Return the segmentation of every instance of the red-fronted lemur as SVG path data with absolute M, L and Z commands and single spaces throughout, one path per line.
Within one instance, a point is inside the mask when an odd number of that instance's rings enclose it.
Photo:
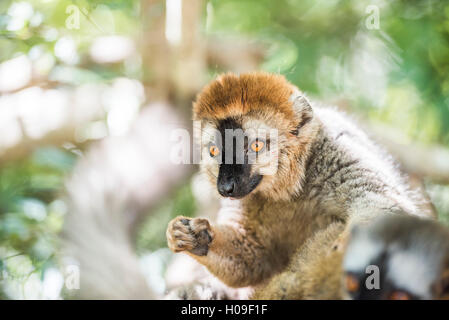
M 322 244 L 330 250 L 343 247 L 352 224 L 369 221 L 380 215 L 402 212 L 418 216 L 418 207 L 421 200 L 410 188 L 388 156 L 368 138 L 366 134 L 337 110 L 313 104 L 295 87 L 280 75 L 257 72 L 239 75 L 224 74 L 212 82 L 198 95 L 193 107 L 194 119 L 201 121 L 203 162 L 200 167 L 221 196 L 236 199 L 239 203 L 236 209 L 233 203 L 232 214 L 226 215 L 226 207 L 219 218 L 220 224 L 211 225 L 207 219 L 178 217 L 171 221 L 167 230 L 168 247 L 175 252 L 185 252 L 194 258 L 228 286 L 237 287 L 264 285 L 274 275 L 285 269 L 294 253 L 311 237 L 335 223 L 344 225 L 330 246 L 326 240 Z M 227 130 L 250 132 L 239 149 L 234 142 L 235 136 L 226 135 Z M 276 137 L 257 136 L 261 130 L 278 132 Z

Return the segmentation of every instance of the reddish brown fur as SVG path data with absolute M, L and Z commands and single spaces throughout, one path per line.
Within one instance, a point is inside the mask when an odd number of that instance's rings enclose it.
M 294 130 L 299 120 L 291 108 L 292 104 L 289 99 L 295 89 L 283 76 L 260 72 L 244 74 L 239 76 L 231 73 L 224 74 L 206 86 L 198 96 L 193 106 L 193 112 L 196 120 L 220 120 L 231 116 L 240 116 L 249 114 L 255 111 L 261 113 L 266 113 L 271 116 L 274 112 L 278 117 L 281 113 L 290 122 L 291 130 Z

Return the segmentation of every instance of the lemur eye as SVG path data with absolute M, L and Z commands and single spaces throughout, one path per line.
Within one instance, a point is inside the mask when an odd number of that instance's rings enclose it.
M 405 292 L 401 291 L 395 291 L 390 295 L 389 300 L 411 300 L 411 299 L 410 295 Z
M 349 274 L 348 273 L 345 277 L 345 285 L 348 292 L 352 292 L 353 293 L 359 290 L 359 281 L 356 276 Z
M 211 145 L 209 148 L 210 155 L 211 157 L 215 157 L 219 155 L 220 151 L 218 147 L 215 145 Z
M 259 152 L 263 150 L 264 146 L 265 145 L 263 141 L 257 140 L 253 142 L 252 141 L 251 147 L 250 145 L 252 151 L 257 152 Z

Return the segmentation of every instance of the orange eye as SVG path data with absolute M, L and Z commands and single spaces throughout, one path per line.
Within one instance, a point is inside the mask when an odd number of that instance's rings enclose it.
M 359 290 L 359 283 L 358 279 L 354 276 L 349 274 L 345 276 L 345 283 L 346 289 L 350 292 L 355 292 Z
M 411 299 L 410 295 L 405 292 L 401 291 L 395 291 L 390 295 L 389 299 L 392 300 L 409 300 Z
M 210 156 L 212 157 L 216 157 L 220 152 L 219 148 L 215 145 L 211 145 L 209 148 Z
M 264 147 L 264 142 L 257 140 L 255 141 L 251 144 L 251 150 L 255 152 L 260 152 Z

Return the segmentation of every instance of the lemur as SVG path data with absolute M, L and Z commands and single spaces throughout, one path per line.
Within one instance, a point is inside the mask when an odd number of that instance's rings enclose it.
M 319 231 L 298 250 L 285 270 L 271 278 L 268 283 L 257 287 L 251 299 L 351 299 L 364 300 L 368 299 L 395 300 L 426 299 L 449 299 L 449 229 L 436 221 L 420 218 L 405 214 L 380 216 L 371 223 L 354 226 L 351 232 L 345 252 L 331 250 L 330 245 L 338 236 L 345 225 L 338 223 L 331 224 L 328 228 Z
M 382 299 L 399 300 L 422 299 L 449 299 L 449 229 L 436 221 L 418 218 L 406 215 L 399 215 L 378 218 L 373 224 L 355 226 L 352 231 L 344 257 L 342 267 L 343 274 L 342 289 L 343 298 L 356 299 Z M 378 287 L 367 287 L 367 278 L 375 274 L 366 268 L 370 266 L 378 267 Z
M 422 200 L 411 191 L 406 180 L 402 178 L 389 156 L 378 147 L 355 125 L 340 112 L 333 108 L 323 107 L 309 101 L 304 94 L 280 75 L 259 72 L 237 75 L 229 73 L 220 76 L 204 88 L 198 95 L 193 105 L 193 118 L 201 124 L 202 171 L 221 196 L 230 200 L 226 201 L 232 208 L 223 207 L 218 219 L 220 223 L 213 225 L 203 218 L 177 217 L 170 222 L 166 233 L 169 247 L 173 252 L 185 252 L 202 264 L 214 275 L 230 287 L 254 287 L 265 284 L 276 274 L 285 269 L 293 254 L 317 233 L 336 223 L 344 226 L 330 246 L 338 251 L 342 251 L 352 225 L 370 221 L 377 216 L 406 212 L 411 215 L 419 215 L 418 205 Z M 239 131 L 245 132 L 240 142 L 236 134 L 228 134 Z M 277 132 L 268 136 L 259 132 Z

